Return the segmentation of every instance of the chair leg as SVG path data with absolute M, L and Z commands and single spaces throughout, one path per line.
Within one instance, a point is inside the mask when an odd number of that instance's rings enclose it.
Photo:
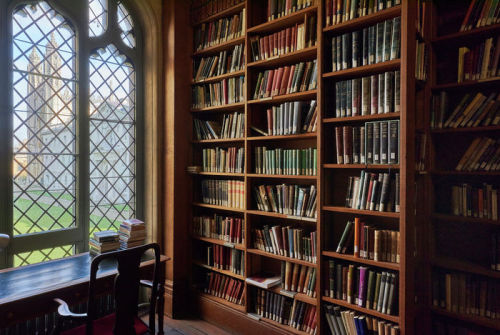
M 157 309 L 158 321 L 158 335 L 164 335 L 163 327 L 164 309 L 164 286 L 160 281 L 158 291 L 158 305 Z

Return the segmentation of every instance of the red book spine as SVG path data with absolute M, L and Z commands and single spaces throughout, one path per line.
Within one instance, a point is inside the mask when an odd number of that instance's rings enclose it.
M 270 70 L 269 72 L 269 76 L 267 82 L 266 90 L 265 91 L 265 97 L 269 97 L 271 94 L 271 90 L 274 77 L 275 71 L 276 70 Z
M 283 76 L 281 82 L 281 84 L 280 89 L 278 94 L 281 95 L 286 94 L 287 85 L 289 80 L 290 72 L 290 66 L 286 66 L 284 67 Z
M 273 36 L 273 56 L 276 56 L 278 53 L 278 49 L 279 37 L 278 33 L 274 33 Z
M 229 221 L 229 239 L 228 237 L 229 242 L 233 243 L 234 239 L 234 221 L 232 217 Z
M 295 71 L 296 65 L 292 65 L 290 69 L 289 75 L 288 78 L 288 82 L 287 86 L 286 93 L 289 93 L 291 89 L 293 79 L 293 75 Z
M 273 88 L 273 95 L 278 95 L 280 91 L 283 75 L 284 71 L 284 67 L 280 67 L 278 70 L 277 78 L 276 80 L 276 84 Z
M 287 53 L 291 51 L 291 39 L 292 29 L 291 27 L 287 27 L 285 31 L 285 45 L 284 52 Z
M 268 35 L 264 37 L 263 36 L 264 52 L 264 59 L 268 58 L 269 56 L 269 37 Z

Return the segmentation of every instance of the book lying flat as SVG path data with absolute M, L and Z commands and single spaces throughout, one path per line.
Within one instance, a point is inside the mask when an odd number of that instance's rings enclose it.
M 246 278 L 246 282 L 255 286 L 262 288 L 268 289 L 275 286 L 280 284 L 281 282 L 281 277 L 280 275 L 261 273 L 262 274 L 255 275 L 251 277 Z

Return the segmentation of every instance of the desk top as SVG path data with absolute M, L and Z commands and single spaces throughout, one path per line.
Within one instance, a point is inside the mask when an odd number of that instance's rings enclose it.
M 90 277 L 90 265 L 93 257 L 88 253 L 84 253 L 69 257 L 52 261 L 44 262 L 17 268 L 6 269 L 0 271 L 0 306 L 7 303 L 27 297 L 39 295 L 70 286 L 83 283 L 88 282 Z M 101 262 L 97 276 L 98 278 L 115 275 L 117 271 L 115 260 L 107 259 Z M 146 253 L 141 262 L 141 267 L 152 265 L 154 262 L 152 254 Z M 162 255 L 159 260 L 163 263 L 169 259 Z

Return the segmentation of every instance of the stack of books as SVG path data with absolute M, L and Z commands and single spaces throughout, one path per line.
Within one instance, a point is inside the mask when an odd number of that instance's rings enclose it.
M 115 231 L 102 231 L 98 232 L 95 232 L 93 237 L 89 241 L 89 252 L 94 255 L 97 255 L 102 253 L 116 250 L 120 248 L 119 233 Z
M 137 219 L 128 219 L 123 222 L 120 226 L 119 234 L 120 238 L 120 244 L 122 249 L 126 249 L 139 246 L 144 244 L 146 235 L 145 224 L 141 221 Z

